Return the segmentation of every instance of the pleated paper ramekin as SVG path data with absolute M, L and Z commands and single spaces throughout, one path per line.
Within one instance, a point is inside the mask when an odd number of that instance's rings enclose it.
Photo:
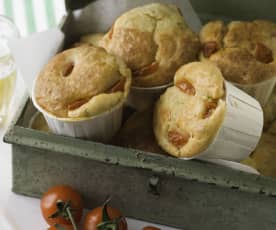
M 119 103 L 115 106 L 104 112 L 95 116 L 90 117 L 86 118 L 60 118 L 53 115 L 49 113 L 39 106 L 36 101 L 33 92 L 32 99 L 33 103 L 36 108 L 42 113 L 50 129 L 53 133 L 61 135 L 74 137 L 88 139 L 95 141 L 106 142 L 110 141 L 119 129 L 122 123 L 122 119 L 123 101 Z
M 259 102 L 230 83 L 225 81 L 226 95 L 226 112 L 224 120 L 213 141 L 207 148 L 206 150 L 190 158 L 180 158 L 187 160 L 195 158 L 214 159 L 219 159 L 239 162 L 249 156 L 256 147 L 262 134 L 263 124 L 263 112 Z

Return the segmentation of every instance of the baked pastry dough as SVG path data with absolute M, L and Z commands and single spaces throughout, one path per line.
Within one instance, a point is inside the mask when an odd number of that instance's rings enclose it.
M 195 62 L 182 66 L 176 73 L 174 79 L 174 86 L 169 88 L 160 98 L 155 107 L 154 120 L 154 132 L 159 145 L 170 154 L 177 157 L 184 157 L 188 158 L 193 157 L 205 150 L 215 137 L 224 119 L 226 108 L 223 76 L 218 68 L 213 63 L 205 62 Z
M 265 124 L 266 126 L 272 124 L 270 123 L 276 120 L 276 87 L 275 87 L 265 107 L 264 108 L 264 116 Z
M 114 143 L 116 145 L 122 146 L 124 147 L 137 149 L 149 152 L 155 153 L 166 154 L 159 146 L 156 141 L 153 131 L 153 110 L 151 109 L 149 110 L 145 110 L 141 112 L 136 112 L 130 116 L 118 133 L 115 138 Z
M 127 96 L 131 82 L 131 72 L 119 58 L 107 53 L 104 49 L 91 46 L 81 46 L 79 47 L 70 49 L 57 54 L 44 68 L 39 75 L 35 84 L 34 93 L 36 102 L 45 110 L 49 113 L 57 117 L 64 118 L 81 118 L 94 116 L 112 108 L 124 100 Z
M 200 33 L 200 40 L 202 44 L 202 51 L 199 59 L 204 60 L 208 59 L 216 63 L 220 68 L 225 78 L 230 81 L 242 84 L 254 84 L 270 78 L 276 76 L 276 24 L 272 22 L 263 20 L 254 20 L 256 21 L 248 22 L 234 21 L 226 25 L 221 21 L 213 21 L 206 24 L 202 29 Z
M 50 130 L 44 117 L 42 114 L 43 113 L 37 113 L 39 114 L 35 114 L 31 121 L 30 127 L 33 129 L 39 130 L 41 131 L 50 132 Z
M 176 71 L 183 64 L 196 60 L 200 46 L 199 40 L 197 36 L 185 23 L 180 11 L 176 6 L 157 3 L 153 3 L 145 6 L 135 8 L 123 14 L 116 20 L 111 28 L 101 41 L 100 45 L 104 47 L 107 51 L 122 58 L 133 72 L 133 86 L 149 87 L 162 85 L 171 82 Z
M 103 33 L 91 33 L 93 34 L 88 34 L 81 37 L 80 39 L 80 43 L 88 44 L 98 47 L 100 42 L 104 35 Z
M 91 46 L 100 47 L 100 42 L 104 35 L 103 33 L 90 33 L 92 34 L 87 34 L 80 37 L 79 41 L 74 43 L 71 48 L 74 48 L 85 45 L 86 46 Z
M 263 133 L 263 134 L 258 145 L 256 149 L 251 156 L 241 162 L 242 163 L 250 166 L 255 168 L 257 170 L 263 175 L 272 177 L 276 178 L 276 143 L 275 141 L 276 137 L 275 133 L 273 134 L 266 132 L 268 133 Z

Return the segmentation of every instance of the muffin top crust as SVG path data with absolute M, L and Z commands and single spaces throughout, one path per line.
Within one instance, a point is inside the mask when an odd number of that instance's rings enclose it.
M 51 59 L 41 72 L 36 80 L 34 90 L 34 94 L 37 104 L 49 113 L 57 117 L 64 118 L 77 118 L 94 116 L 111 108 L 125 99 L 128 93 L 131 82 L 131 72 L 120 59 L 106 52 L 103 48 L 99 48 L 92 46 L 82 46 L 61 52 Z
M 264 20 L 256 20 L 251 22 L 243 21 L 235 21 L 225 24 L 221 21 L 212 21 L 206 24 L 202 29 L 200 33 L 200 40 L 202 44 L 202 50 L 200 55 L 200 59 L 203 60 L 207 59 L 216 63 L 221 70 L 226 79 L 233 82 L 243 84 L 254 84 L 271 78 L 276 75 L 276 24 L 272 22 Z
M 172 82 L 175 71 L 183 64 L 196 60 L 200 46 L 198 36 L 187 26 L 179 9 L 174 5 L 154 3 L 135 8 L 121 15 L 114 23 L 109 31 L 99 43 L 109 52 L 118 56 L 123 59 L 132 71 L 134 86 L 149 87 L 158 86 Z

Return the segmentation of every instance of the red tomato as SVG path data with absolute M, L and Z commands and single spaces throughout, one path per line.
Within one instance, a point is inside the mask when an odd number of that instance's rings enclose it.
M 147 226 L 142 229 L 144 230 L 160 230 L 162 229 L 152 226 Z
M 66 225 L 71 225 L 71 224 L 70 220 L 65 218 L 66 217 L 58 216 L 54 218 L 49 217 L 58 211 L 57 204 L 58 201 L 62 201 L 63 203 L 70 202 L 70 209 L 74 210 L 72 211 L 71 212 L 73 217 L 76 223 L 79 223 L 81 219 L 82 215 L 83 207 L 83 202 L 81 197 L 79 193 L 75 191 L 72 187 L 64 185 L 59 185 L 49 189 L 42 197 L 40 205 L 42 214 L 47 223 L 51 226 L 54 226 L 55 224 Z
M 64 228 L 66 230 L 74 230 L 72 226 L 70 225 L 63 225 L 62 228 Z M 46 230 L 58 230 L 55 226 L 51 226 Z
M 87 214 L 84 221 L 83 230 L 97 230 L 97 225 L 103 222 L 103 206 L 102 206 L 94 209 Z M 118 230 L 127 230 L 127 223 L 123 215 L 118 209 L 107 206 L 107 213 L 111 221 L 117 218 L 122 217 L 122 219 L 120 219 L 118 226 L 119 227 Z

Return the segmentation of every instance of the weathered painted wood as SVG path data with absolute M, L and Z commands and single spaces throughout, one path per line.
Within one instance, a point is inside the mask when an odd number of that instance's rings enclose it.
M 239 187 L 226 188 L 218 186 L 214 183 L 205 183 L 203 174 L 199 180 L 189 180 L 179 176 L 166 174 L 166 169 L 162 172 L 155 172 L 148 168 L 122 166 L 120 162 L 121 157 L 119 155 L 117 165 L 93 160 L 92 154 L 88 158 L 83 156 L 51 151 L 44 149 L 14 144 L 13 149 L 13 190 L 18 193 L 26 195 L 39 197 L 48 187 L 57 184 L 69 184 L 79 190 L 85 199 L 86 207 L 92 208 L 100 204 L 111 193 L 113 205 L 123 210 L 128 216 L 178 227 L 186 230 L 193 229 L 211 229 L 216 230 L 227 229 L 244 230 L 275 229 L 276 223 L 276 198 L 262 193 L 240 191 Z M 253 177 L 257 184 L 265 182 L 268 178 L 259 177 Z M 188 162 L 190 173 L 197 164 L 196 162 Z M 248 184 L 241 172 L 240 184 Z M 222 174 L 228 174 L 228 179 L 233 172 L 220 170 Z M 106 151 L 117 156 L 119 152 L 110 152 L 107 147 Z M 207 170 L 205 166 L 201 165 L 201 171 Z M 216 180 L 216 172 L 212 179 Z M 194 168 L 197 172 L 199 168 Z

